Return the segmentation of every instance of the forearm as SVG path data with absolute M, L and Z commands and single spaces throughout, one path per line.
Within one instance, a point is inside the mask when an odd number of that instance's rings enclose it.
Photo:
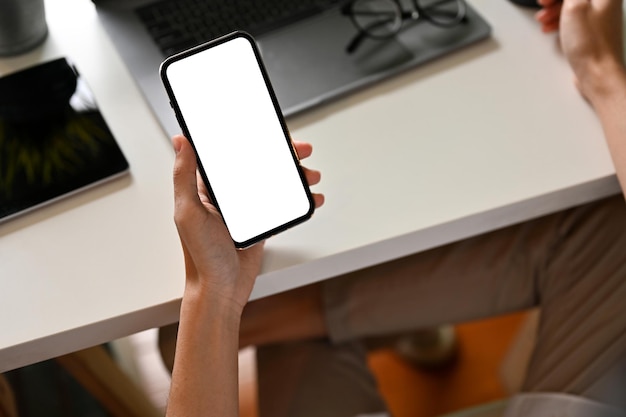
M 607 72 L 602 78 L 604 82 L 588 93 L 588 97 L 596 112 L 601 122 L 618 178 L 623 192 L 626 196 L 626 72 L 622 66 Z
M 200 292 L 186 289 L 183 299 L 171 387 L 166 416 L 171 417 L 215 416 L 226 417 L 238 416 L 238 345 L 240 314 L 224 301 Z

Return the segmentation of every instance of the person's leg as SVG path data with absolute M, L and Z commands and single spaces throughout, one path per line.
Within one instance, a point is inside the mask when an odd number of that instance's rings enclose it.
M 532 307 L 539 302 L 534 279 L 537 270 L 544 261 L 544 256 L 558 232 L 559 225 L 565 213 L 552 215 L 402 258 L 298 289 L 253 301 L 246 306 L 242 317 L 241 345 L 272 343 L 328 336 L 336 342 L 400 332 L 487 317 Z
M 498 315 L 546 303 L 539 337 L 538 350 L 525 389 L 529 391 L 556 391 L 582 395 L 593 395 L 594 387 L 605 386 L 614 372 L 604 374 L 623 355 L 624 307 L 616 305 L 624 298 L 623 280 L 626 257 L 622 240 L 626 234 L 626 210 L 622 197 L 615 197 L 580 207 L 370 268 L 302 289 L 297 293 L 281 294 L 250 305 L 247 329 L 267 340 L 277 342 L 326 334 L 337 344 L 366 337 Z M 573 347 L 568 341 L 569 331 L 561 332 L 559 324 L 565 315 L 574 313 L 566 308 L 579 303 L 587 305 L 586 313 L 594 317 L 590 322 L 603 334 L 596 341 L 595 348 L 583 349 L 582 360 L 594 354 L 601 359 L 596 363 L 586 362 L 587 371 L 571 362 L 559 346 Z M 607 300 L 601 288 L 606 277 L 593 267 L 595 258 L 612 277 L 607 285 L 615 292 L 615 297 Z M 577 294 L 587 293 L 587 300 L 577 299 L 573 304 L 558 301 L 569 296 L 567 288 L 578 287 Z M 589 311 L 596 296 L 602 298 L 607 307 L 591 315 Z M 577 369 L 586 375 L 577 388 L 570 383 Z M 570 368 L 559 378 L 553 378 L 556 368 Z M 303 300 L 300 311 L 302 319 L 292 311 Z M 593 338 L 593 328 L 579 329 Z M 601 325 L 603 320 L 616 320 L 614 325 Z M 288 317 L 293 326 L 281 327 Z M 310 378 L 308 386 L 321 388 Z M 250 341 L 245 327 L 242 340 Z M 340 398 L 345 396 L 339 389 L 333 393 Z M 275 315 L 265 315 L 264 310 L 279 312 Z M 263 321 L 264 317 L 273 317 L 271 324 Z M 603 347 L 609 347 L 610 352 L 604 354 Z M 584 343 L 578 337 L 574 343 Z M 263 363 L 267 370 L 271 364 Z
M 559 215 L 548 218 L 506 229 L 387 263 L 323 282 L 249 303 L 244 312 L 241 336 L 242 345 L 257 344 L 257 357 L 260 409 L 260 417 L 280 416 L 309 417 L 320 415 L 351 417 L 369 410 L 370 404 L 383 404 L 367 365 L 364 350 L 353 348 L 356 340 L 503 313 L 534 305 L 537 300 L 532 282 L 533 267 L 553 237 Z M 332 342 L 316 339 L 328 336 Z
M 541 315 L 535 347 L 523 389 L 527 392 L 557 392 L 577 395 L 626 410 L 626 218 L 623 198 L 621 196 L 602 204 L 596 204 L 574 213 L 563 220 L 558 237 L 548 251 L 545 265 L 534 278 L 541 303 Z
M 580 396 L 626 410 L 626 283 L 626 205 L 622 195 L 604 200 L 404 259 L 352 275 L 346 284 L 339 280 L 327 282 L 325 304 L 329 334 L 337 342 L 364 337 L 382 332 L 391 332 L 462 321 L 495 315 L 536 305 L 542 306 L 536 345 L 523 389 L 527 392 L 557 392 Z
M 353 347 L 355 340 L 492 315 L 532 306 L 536 300 L 532 284 L 525 278 L 533 275 L 532 267 L 556 229 L 557 219 L 544 219 L 531 223 L 517 226 L 394 261 L 323 282 L 251 302 L 245 309 L 242 321 L 241 344 L 257 344 L 260 417 L 289 416 L 298 417 L 324 415 L 351 417 L 367 410 L 370 404 L 382 404 L 373 378 L 369 373 L 364 352 Z M 332 343 L 317 338 L 329 336 Z
M 365 348 L 358 341 L 336 344 L 332 344 L 326 339 L 312 340 L 257 347 L 259 399 L 259 416 L 264 417 L 350 417 L 386 411 L 386 407 L 378 391 L 375 379 L 367 366 Z
M 240 346 L 261 345 L 326 337 L 328 332 L 324 315 L 324 308 L 322 296 L 322 282 L 302 287 L 249 302 L 244 309 L 241 322 L 240 339 Z

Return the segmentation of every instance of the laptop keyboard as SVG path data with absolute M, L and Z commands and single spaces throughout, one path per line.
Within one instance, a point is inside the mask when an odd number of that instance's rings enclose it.
M 136 9 L 135 12 L 165 56 L 171 55 L 191 47 L 237 30 L 242 30 L 250 33 L 254 36 L 282 27 L 319 13 L 341 3 L 344 0 L 183 0 L 163 0 Z

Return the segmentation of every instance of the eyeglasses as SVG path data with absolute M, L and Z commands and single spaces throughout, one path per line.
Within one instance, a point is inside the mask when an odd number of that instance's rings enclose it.
M 412 10 L 404 10 L 399 0 L 352 0 L 345 4 L 341 10 L 342 14 L 350 17 L 358 32 L 348 45 L 346 49 L 348 53 L 353 53 L 366 37 L 379 40 L 388 39 L 396 35 L 407 21 L 417 22 L 424 20 L 441 27 L 453 27 L 466 19 L 466 12 L 467 8 L 464 0 L 412 0 Z

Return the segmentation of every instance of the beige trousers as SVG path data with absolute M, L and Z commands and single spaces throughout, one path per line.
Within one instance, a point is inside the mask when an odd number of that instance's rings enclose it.
M 376 389 L 375 380 L 368 370 L 360 340 L 369 337 L 489 317 L 540 306 L 542 311 L 534 351 L 523 388 L 528 393 L 557 393 L 570 394 L 626 410 L 626 206 L 620 195 L 376 266 L 326 281 L 323 290 L 329 339 L 267 346 L 257 348 L 261 417 L 301 416 L 348 417 L 385 410 L 385 406 Z

